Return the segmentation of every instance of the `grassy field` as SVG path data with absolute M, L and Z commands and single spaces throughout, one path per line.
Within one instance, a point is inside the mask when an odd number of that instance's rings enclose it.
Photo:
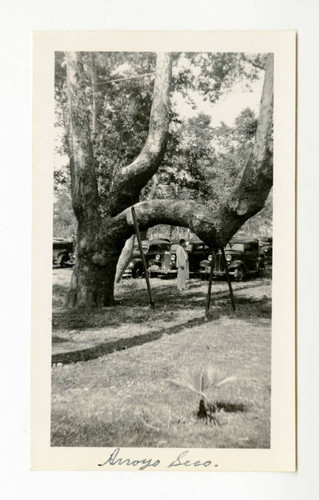
M 189 289 L 183 293 L 177 292 L 175 280 L 152 279 L 155 309 L 149 309 L 144 280 L 125 280 L 117 286 L 116 295 L 119 305 L 111 308 L 101 308 L 89 313 L 82 310 L 67 310 L 63 308 L 63 301 L 72 270 L 62 269 L 53 272 L 52 403 L 51 446 L 189 447 L 230 448 L 266 448 L 270 446 L 271 346 L 271 276 L 234 284 L 237 309 L 235 313 L 231 310 L 226 283 L 221 281 L 213 283 L 211 319 L 207 322 L 204 318 L 207 284 L 191 279 Z M 205 365 L 213 366 L 219 376 L 236 376 L 236 380 L 217 389 L 207 389 L 208 400 L 216 403 L 218 424 L 197 418 L 200 396 L 184 388 L 177 386 L 174 382 L 184 383 L 189 375 Z

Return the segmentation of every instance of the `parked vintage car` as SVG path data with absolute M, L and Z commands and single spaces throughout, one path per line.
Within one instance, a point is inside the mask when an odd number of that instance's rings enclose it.
M 147 267 L 150 276 L 157 276 L 163 273 L 165 265 L 169 266 L 170 258 L 170 252 L 169 254 L 170 245 L 169 241 L 165 239 L 154 239 L 152 240 L 143 240 L 142 245 L 143 251 L 146 259 Z M 138 278 L 144 275 L 142 260 L 138 244 L 136 243 L 133 250 L 132 258 L 125 271 L 123 274 L 123 278 L 129 277 Z
M 233 277 L 236 281 L 242 281 L 247 275 L 258 275 L 264 268 L 264 256 L 260 250 L 258 239 L 250 238 L 233 238 L 225 248 L 225 254 L 229 275 Z M 220 250 L 216 254 L 210 255 L 208 259 L 201 262 L 200 267 L 201 279 L 208 279 L 211 266 L 213 266 L 213 277 L 222 277 L 226 275 L 224 259 Z
M 207 259 L 210 253 L 210 249 L 205 243 L 200 240 L 191 240 L 187 243 L 186 250 L 188 253 L 190 277 L 194 277 L 199 276 L 200 270 L 200 264 L 203 259 Z M 170 252 L 170 260 L 169 269 L 167 269 L 167 264 L 164 268 L 163 277 L 170 275 L 177 275 L 176 260 L 176 251 L 179 245 L 179 242 L 175 241 L 171 243 Z
M 60 239 L 56 237 L 53 241 L 53 266 L 58 266 L 62 268 L 67 267 L 71 267 L 74 265 L 73 242 L 69 240 Z
M 272 252 L 273 238 L 271 237 L 262 237 L 260 243 L 260 245 L 262 249 L 262 253 L 264 254 L 265 262 L 268 263 L 272 263 Z

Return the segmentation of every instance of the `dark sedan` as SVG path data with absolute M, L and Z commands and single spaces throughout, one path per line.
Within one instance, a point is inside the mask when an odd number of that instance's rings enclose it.
M 161 239 L 155 239 L 151 240 L 142 240 L 142 246 L 146 261 L 148 273 L 152 276 L 157 276 L 163 273 L 165 269 L 165 262 L 169 267 L 170 255 L 169 251 L 170 249 L 170 244 L 167 240 Z M 144 272 L 141 255 L 138 244 L 134 246 L 132 258 L 127 267 L 123 275 L 124 278 L 127 277 L 139 278 L 143 276 Z
M 228 272 L 236 281 L 242 281 L 247 275 L 258 275 L 264 268 L 264 256 L 260 249 L 258 239 L 252 238 L 233 238 L 228 244 L 225 249 L 225 254 Z M 201 262 L 200 267 L 200 272 L 202 279 L 207 279 L 209 276 L 211 267 L 213 267 L 213 277 L 224 277 L 226 274 L 225 262 L 220 249 L 216 254 L 210 255 L 208 259 Z
M 205 243 L 200 240 L 191 240 L 187 242 L 186 251 L 188 252 L 189 266 L 190 276 L 195 277 L 199 276 L 200 272 L 200 264 L 203 259 L 208 259 L 209 254 L 211 253 L 209 247 Z M 177 274 L 176 261 L 176 251 L 180 243 L 176 241 L 171 243 L 170 250 L 170 263 L 169 270 L 162 274 L 165 276 Z
M 273 238 L 271 237 L 262 237 L 260 243 L 261 248 L 265 258 L 265 262 L 271 264 L 272 262 L 272 254 L 273 242 Z
M 53 266 L 58 266 L 62 268 L 67 267 L 72 267 L 74 264 L 73 243 L 71 240 L 67 240 L 60 238 L 54 238 L 53 241 L 53 249 L 52 260 Z

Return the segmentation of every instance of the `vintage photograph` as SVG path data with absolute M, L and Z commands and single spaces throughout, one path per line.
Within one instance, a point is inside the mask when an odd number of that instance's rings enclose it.
M 53 255 L 51 446 L 262 448 L 270 448 L 271 372 L 273 122 L 273 54 L 195 52 L 163 53 L 140 52 L 55 52 L 55 141 Z
M 49 71 L 36 81 L 35 137 L 45 136 L 44 144 L 35 139 L 35 157 L 51 158 L 50 169 L 38 168 L 38 176 L 47 175 L 46 192 L 35 191 L 36 204 L 49 206 L 50 221 L 41 237 L 49 244 L 42 270 L 48 275 L 44 309 L 36 316 L 45 318 L 46 337 L 34 334 L 38 340 L 33 374 L 44 373 L 44 387 L 35 382 L 34 401 L 45 395 L 43 430 L 39 411 L 34 409 L 33 430 L 41 435 L 36 454 L 52 467 L 73 468 L 102 469 L 184 468 L 234 470 L 274 470 L 294 467 L 294 307 L 293 298 L 294 184 L 294 142 L 289 141 L 294 131 L 294 93 L 293 36 L 265 35 L 220 34 L 195 45 L 167 41 L 148 44 L 132 35 L 115 44 L 110 33 L 109 43 L 84 43 L 80 35 L 64 43 L 63 37 L 38 34 L 36 57 Z M 280 431 L 284 408 L 286 412 L 286 431 Z M 47 109 L 44 90 L 51 96 Z M 286 59 L 286 70 L 278 64 Z

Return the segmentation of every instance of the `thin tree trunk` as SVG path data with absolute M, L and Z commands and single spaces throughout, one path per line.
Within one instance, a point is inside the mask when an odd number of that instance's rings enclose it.
M 122 276 L 128 265 L 132 257 L 135 240 L 135 235 L 132 235 L 126 242 L 124 246 L 117 264 L 116 272 L 115 283 L 117 283 L 121 280 Z
M 117 283 L 121 280 L 122 276 L 130 261 L 132 257 L 135 240 L 135 236 L 133 234 L 126 242 L 121 253 L 117 266 L 116 272 L 115 283 Z M 149 199 L 154 199 L 156 191 L 159 181 L 158 176 L 154 175 L 152 179 L 152 186 L 148 196 Z M 141 232 L 141 238 L 146 240 L 147 234 L 147 230 Z M 142 201 L 144 197 L 144 189 L 143 189 L 140 197 L 140 201 Z

